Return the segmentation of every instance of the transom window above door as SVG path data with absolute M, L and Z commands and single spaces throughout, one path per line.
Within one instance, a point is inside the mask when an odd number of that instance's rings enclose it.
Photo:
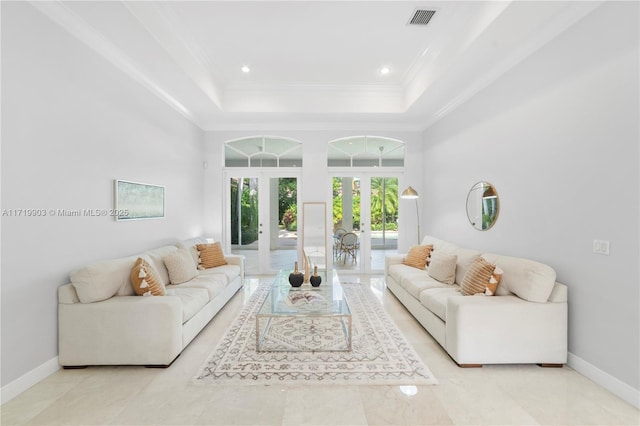
M 328 155 L 328 167 L 400 167 L 404 165 L 404 161 L 405 147 L 403 142 L 395 139 L 375 136 L 356 136 L 339 139 L 329 142 Z
M 229 141 L 225 143 L 225 167 L 302 167 L 302 144 L 295 140 L 281 137 L 267 136 L 255 136 Z

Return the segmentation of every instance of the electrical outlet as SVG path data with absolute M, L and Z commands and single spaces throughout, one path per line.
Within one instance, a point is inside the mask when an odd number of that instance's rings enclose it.
M 605 240 L 593 240 L 593 253 L 605 255 L 609 255 L 609 241 Z

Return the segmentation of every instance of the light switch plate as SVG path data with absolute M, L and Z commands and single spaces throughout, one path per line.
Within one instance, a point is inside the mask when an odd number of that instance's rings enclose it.
M 605 240 L 593 240 L 593 253 L 605 255 L 609 255 L 609 241 Z

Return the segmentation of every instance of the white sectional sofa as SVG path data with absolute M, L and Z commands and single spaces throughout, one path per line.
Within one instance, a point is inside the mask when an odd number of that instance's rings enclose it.
M 196 244 L 207 243 L 204 238 L 196 238 L 124 258 L 101 261 L 76 270 L 70 274 L 71 282 L 58 289 L 59 359 L 60 365 L 67 368 L 95 365 L 131 365 L 168 366 L 242 286 L 244 279 L 243 256 L 226 255 L 227 265 L 199 271 L 197 276 L 188 282 L 176 285 L 170 284 L 168 272 L 162 259 L 180 248 L 186 248 L 197 259 Z M 139 257 L 149 260 L 157 271 L 166 289 L 166 295 L 146 297 L 135 295 L 130 276 L 133 267 Z
M 567 361 L 567 330 L 568 326 L 567 287 L 555 281 L 556 273 L 551 267 L 534 261 L 488 253 L 458 247 L 451 243 L 427 235 L 421 244 L 434 246 L 432 257 L 438 252 L 456 255 L 455 280 L 454 284 L 445 284 L 431 277 L 428 270 L 423 270 L 402 264 L 404 254 L 386 256 L 385 275 L 387 287 L 420 323 L 448 353 L 458 365 L 463 367 L 487 364 L 535 363 L 545 366 L 562 366 Z M 459 286 L 471 264 L 479 256 L 504 270 L 495 297 L 480 294 L 465 296 L 461 293 Z

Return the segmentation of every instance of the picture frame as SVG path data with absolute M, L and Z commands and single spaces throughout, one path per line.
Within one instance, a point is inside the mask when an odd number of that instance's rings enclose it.
M 163 186 L 142 183 L 116 179 L 114 181 L 115 205 L 115 212 L 114 216 L 117 221 L 139 220 L 146 219 L 157 219 L 165 217 L 165 187 Z

